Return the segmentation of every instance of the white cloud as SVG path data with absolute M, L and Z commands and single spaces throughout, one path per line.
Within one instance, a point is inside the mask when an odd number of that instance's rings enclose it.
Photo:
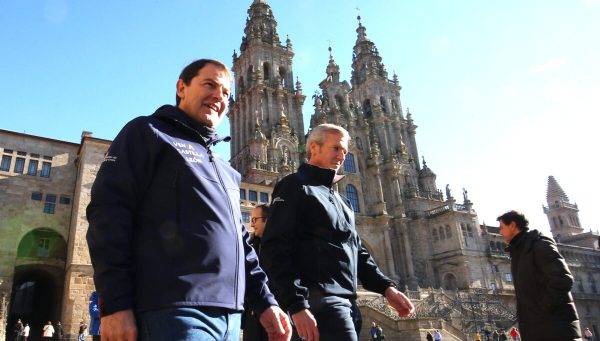
M 555 58 L 550 60 L 543 64 L 538 64 L 533 66 L 529 68 L 528 73 L 531 74 L 538 73 L 546 71 L 550 69 L 555 69 L 560 67 L 566 63 L 566 60 L 563 58 Z

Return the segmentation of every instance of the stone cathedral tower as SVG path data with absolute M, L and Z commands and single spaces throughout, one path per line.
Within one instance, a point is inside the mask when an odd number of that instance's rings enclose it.
M 302 94 L 300 81 L 294 83 L 292 60 L 294 55 L 289 37 L 285 45 L 281 44 L 277 29 L 277 25 L 270 6 L 263 0 L 254 0 L 249 9 L 239 56 L 234 51 L 233 60 L 233 69 L 236 82 L 234 102 L 229 113 L 232 139 L 231 154 L 231 165 L 243 175 L 243 181 L 258 184 L 269 184 L 273 181 L 296 170 L 303 153 L 304 135 L 302 108 L 305 98 Z
M 553 237 L 558 240 L 574 235 L 582 233 L 583 229 L 580 223 L 578 214 L 579 210 L 576 204 L 571 204 L 568 197 L 553 176 L 549 176 L 548 180 L 547 197 L 547 201 L 548 207 L 544 207 L 544 212 L 547 216 Z

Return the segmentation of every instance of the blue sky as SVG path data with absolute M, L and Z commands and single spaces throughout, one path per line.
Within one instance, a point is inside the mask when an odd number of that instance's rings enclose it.
M 455 197 L 460 200 L 462 188 L 466 188 L 482 223 L 496 224 L 495 217 L 509 209 L 519 209 L 529 217 L 534 228 L 549 230 L 543 211 L 548 175 L 554 175 L 572 201 L 579 205 L 581 222 L 587 230 L 600 228 L 594 205 L 599 195 L 597 117 L 600 112 L 600 0 L 505 1 L 307 0 L 301 1 L 267 0 L 274 12 L 282 42 L 288 34 L 295 50 L 294 73 L 301 81 L 307 100 L 304 107 L 306 128 L 313 110 L 310 98 L 325 75 L 330 44 L 344 79 L 349 80 L 352 50 L 356 37 L 358 7 L 368 37 L 376 43 L 390 76 L 395 71 L 402 86 L 401 99 L 404 110 L 409 108 L 417 125 L 417 148 L 438 177 L 438 189 L 449 183 Z M 134 1 L 0 0 L 0 128 L 79 143 L 82 130 L 92 131 L 97 138 L 112 139 L 126 122 L 137 116 L 150 114 L 161 104 L 174 103 L 175 82 L 181 69 L 192 60 L 205 57 L 220 59 L 230 65 L 233 51 L 239 49 L 250 0 L 202 1 L 198 0 Z M 223 124 L 218 131 L 228 135 L 229 124 Z M 228 148 L 221 148 L 220 153 L 228 157 Z

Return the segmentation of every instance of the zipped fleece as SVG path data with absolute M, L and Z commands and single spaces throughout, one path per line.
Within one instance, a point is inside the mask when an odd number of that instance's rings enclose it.
M 319 289 L 327 296 L 337 296 L 345 298 L 356 298 L 357 277 L 367 290 L 383 294 L 387 288 L 396 285 L 381 272 L 368 252 L 363 246 L 355 227 L 354 213 L 349 201 L 332 188 L 335 175 L 335 170 L 321 168 L 307 164 L 302 164 L 296 173 L 286 176 L 275 187 L 269 215 L 261 244 L 260 262 L 269 276 L 271 285 L 280 302 L 292 314 L 309 307 L 308 298 L 309 288 Z
M 219 157 L 211 153 L 210 147 L 223 139 L 201 135 L 199 125 L 178 108 L 167 105 L 160 108 L 151 116 L 139 117 L 128 123 L 113 141 L 99 170 L 91 192 L 91 201 L 87 209 L 89 225 L 87 238 L 102 315 L 108 315 L 117 311 L 129 309 L 139 312 L 170 307 L 201 306 L 221 307 L 241 311 L 244 307 L 244 299 L 259 314 L 269 306 L 277 304 L 267 285 L 267 278 L 258 264 L 257 255 L 248 243 L 248 233 L 242 223 L 239 202 L 240 174 Z

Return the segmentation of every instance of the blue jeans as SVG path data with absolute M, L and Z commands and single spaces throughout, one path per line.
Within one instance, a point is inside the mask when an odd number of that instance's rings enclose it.
M 240 337 L 240 332 L 241 312 L 231 310 L 222 308 L 210 307 L 182 307 L 178 308 L 170 308 L 150 311 L 141 313 L 136 315 L 139 341 L 160 341 L 164 340 L 175 341 L 239 341 Z

